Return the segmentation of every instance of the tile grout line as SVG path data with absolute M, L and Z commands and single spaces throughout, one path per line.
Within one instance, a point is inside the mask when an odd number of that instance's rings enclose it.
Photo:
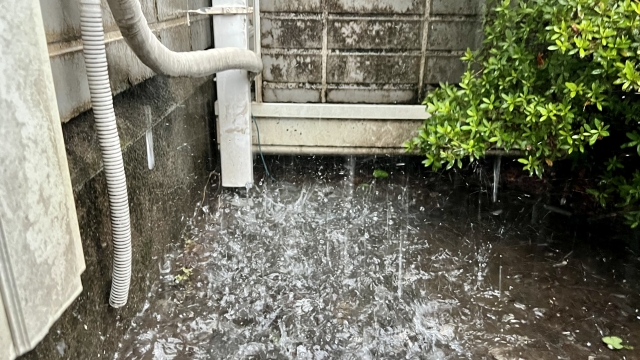
M 328 55 L 327 57 L 328 49 L 328 5 L 326 0 L 322 1 L 322 21 L 323 25 L 322 34 L 322 78 L 321 103 L 327 103 L 327 63 Z
M 327 15 L 328 20 L 349 21 L 371 20 L 376 21 L 420 21 L 424 20 L 425 14 L 419 14 L 415 15 L 411 14 L 375 15 L 367 15 L 359 16 L 353 13 L 349 14 L 329 13 Z M 321 13 L 306 13 L 284 12 L 280 13 L 268 12 L 260 14 L 263 19 L 282 20 L 280 19 L 291 20 L 322 20 L 323 14 Z M 439 15 L 429 16 L 430 20 L 435 21 L 464 22 L 477 19 L 477 15 L 460 15 L 438 14 Z
M 422 38 L 420 70 L 418 89 L 418 98 L 419 102 L 422 102 L 424 82 L 425 80 L 426 55 L 428 42 L 428 37 L 430 22 L 430 14 L 431 0 L 426 0 L 425 7 L 424 21 Z
M 358 55 L 365 55 L 394 56 L 420 56 L 424 53 L 420 50 L 405 50 L 385 49 L 383 53 L 376 49 L 370 50 L 347 50 L 342 49 L 337 53 L 333 54 L 337 56 Z M 296 49 L 266 48 L 260 52 L 264 55 L 322 55 L 322 49 Z M 425 53 L 426 57 L 432 56 L 447 57 L 452 57 L 459 58 L 465 54 L 466 50 L 426 50 Z M 284 83 L 288 81 L 280 81 Z

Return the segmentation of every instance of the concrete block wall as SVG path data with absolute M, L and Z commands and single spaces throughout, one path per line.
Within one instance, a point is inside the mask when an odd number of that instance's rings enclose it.
M 62 125 L 86 268 L 82 276 L 83 291 L 55 323 L 45 338 L 30 352 L 22 356 L 19 360 L 46 360 L 69 359 L 78 360 L 113 359 L 135 316 L 144 310 L 148 292 L 161 275 L 159 270 L 167 251 L 183 243 L 185 230 L 198 202 L 202 200 L 202 193 L 208 178 L 209 144 L 208 134 L 212 134 L 214 85 L 211 77 L 196 79 L 174 78 L 155 76 L 121 93 L 113 99 L 123 153 L 131 213 L 133 266 L 131 288 L 127 305 L 117 311 L 108 305 L 110 287 L 113 250 L 106 183 L 92 112 L 85 112 Z M 148 169 L 146 133 L 152 133 L 155 164 L 154 169 Z M 212 179 L 210 184 L 217 184 L 217 180 Z
M 61 118 L 64 123 L 91 108 L 80 36 L 79 0 L 40 0 L 57 98 Z M 191 26 L 187 25 L 186 16 L 187 2 L 190 10 L 211 5 L 211 0 L 140 0 L 145 18 L 160 41 L 173 51 L 203 50 L 212 46 L 212 26 L 210 17 L 201 16 L 191 17 Z M 106 46 L 112 90 L 115 95 L 153 76 L 153 72 L 139 61 L 122 38 L 105 0 L 101 3 L 103 8 Z
M 127 179 L 132 228 L 133 270 L 128 304 L 119 311 L 108 306 L 113 249 L 106 181 L 92 113 L 90 103 L 80 35 L 79 0 L 40 0 L 56 94 L 73 191 L 86 269 L 82 276 L 83 291 L 56 322 L 42 341 L 30 352 L 20 357 L 21 360 L 80 359 L 112 359 L 134 316 L 142 311 L 150 287 L 160 276 L 158 266 L 168 248 L 183 241 L 183 232 L 209 177 L 207 165 L 216 165 L 210 154 L 211 137 L 215 134 L 213 115 L 215 90 L 212 77 L 191 79 L 157 76 L 139 61 L 122 38 L 104 0 L 103 6 L 106 46 L 115 110 Z M 144 15 L 158 38 L 169 48 L 176 51 L 202 50 L 212 46 L 212 26 L 210 17 L 191 17 L 191 26 L 187 25 L 185 12 L 187 0 L 141 0 Z M 190 9 L 211 5 L 211 0 L 188 0 Z M 148 148 L 153 149 L 155 166 L 150 170 L 148 164 Z M 147 144 L 148 133 L 155 140 Z
M 261 46 L 265 68 L 262 85 L 264 102 L 390 103 L 419 103 L 427 88 L 442 82 L 458 82 L 465 68 L 459 59 L 467 48 L 477 48 L 481 43 L 481 16 L 484 0 L 262 0 L 260 4 L 261 16 Z

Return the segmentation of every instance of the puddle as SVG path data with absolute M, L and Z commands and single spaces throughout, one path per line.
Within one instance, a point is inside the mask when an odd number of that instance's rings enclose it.
M 116 359 L 578 359 L 638 359 L 634 351 L 614 352 L 602 345 L 601 336 L 616 334 L 640 349 L 640 306 L 636 283 L 637 255 L 614 261 L 615 253 L 592 241 L 597 234 L 613 234 L 599 224 L 599 229 L 589 229 L 526 194 L 502 191 L 494 204 L 491 184 L 478 184 L 476 174 L 427 172 L 415 159 L 373 158 L 282 158 L 270 160 L 276 182 L 264 180 L 249 190 L 207 190 L 207 206 L 198 209 L 191 228 L 160 265 L 162 280 L 154 285 L 143 311 L 133 320 L 127 337 L 123 340 Z M 387 170 L 389 179 L 373 179 L 373 169 Z M 192 274 L 176 283 L 176 275 L 186 275 L 181 268 L 192 269 Z

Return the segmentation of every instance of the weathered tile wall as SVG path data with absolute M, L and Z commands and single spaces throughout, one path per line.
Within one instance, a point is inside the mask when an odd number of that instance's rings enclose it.
M 261 5 L 261 43 L 265 69 L 263 80 L 263 101 L 268 102 L 386 103 L 417 103 L 423 97 L 427 87 L 442 82 L 458 82 L 464 70 L 464 66 L 459 59 L 467 48 L 477 48 L 481 42 L 480 26 L 483 0 L 262 0 Z

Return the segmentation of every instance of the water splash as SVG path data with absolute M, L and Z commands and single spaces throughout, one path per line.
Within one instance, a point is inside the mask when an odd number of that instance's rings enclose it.
M 514 225 L 506 228 L 495 217 L 487 216 L 472 225 L 468 219 L 476 217 L 476 191 L 453 190 L 453 186 L 438 174 L 418 172 L 395 172 L 384 182 L 365 177 L 373 170 L 347 161 L 350 176 L 345 176 L 344 164 L 311 164 L 311 171 L 294 164 L 272 169 L 280 180 L 290 173 L 289 181 L 257 183 L 246 198 L 234 190 L 220 193 L 220 205 L 203 216 L 189 232 L 190 245 L 176 247 L 162 262 L 167 272 L 150 296 L 148 308 L 135 319 L 117 359 L 240 359 L 253 358 L 294 359 L 406 359 L 486 358 L 488 349 L 505 348 L 546 349 L 556 355 L 570 359 L 561 340 L 570 316 L 587 320 L 571 325 L 580 331 L 567 346 L 587 339 L 595 322 L 603 323 L 602 316 L 588 316 L 579 304 L 589 307 L 595 315 L 599 308 L 584 302 L 598 298 L 598 291 L 582 297 L 575 289 L 561 298 L 564 284 L 574 284 L 585 276 L 581 267 L 553 268 L 553 253 L 534 256 L 520 244 L 539 235 L 527 224 L 530 211 L 523 211 L 524 201 L 505 208 L 503 216 Z M 185 282 L 176 284 L 171 270 L 186 266 L 193 268 L 193 275 Z M 550 335 L 558 342 L 548 347 Z M 374 159 L 373 168 L 383 166 Z M 552 314 L 542 320 L 538 314 Z M 535 327 L 529 324 L 536 319 L 540 320 Z M 597 301 L 612 301 L 605 296 Z M 355 186 L 358 181 L 369 186 Z M 507 204 L 506 192 L 501 200 Z
M 496 203 L 498 199 L 498 192 L 500 176 L 501 164 L 502 155 L 497 155 L 494 160 L 493 175 L 493 188 L 492 199 L 493 203 Z

